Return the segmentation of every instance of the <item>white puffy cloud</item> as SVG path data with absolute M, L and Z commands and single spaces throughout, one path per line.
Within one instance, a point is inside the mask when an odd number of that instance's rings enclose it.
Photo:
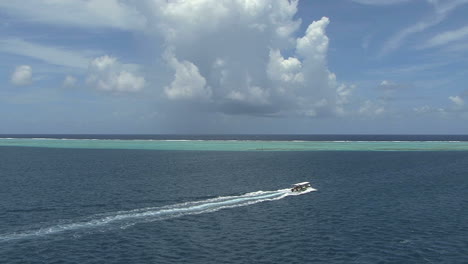
M 142 90 L 146 82 L 144 78 L 133 73 L 117 60 L 117 58 L 105 55 L 105 56 L 98 57 L 92 60 L 89 65 L 89 75 L 86 82 L 98 90 L 112 92 L 136 92 Z
M 328 69 L 327 56 L 329 40 L 325 31 L 331 20 L 324 17 L 310 24 L 305 32 L 299 32 L 301 21 L 297 17 L 298 0 L 105 0 L 36 0 L 26 0 L 20 4 L 13 1 L 0 1 L 0 8 L 29 22 L 81 27 L 106 27 L 143 32 L 151 40 L 157 39 L 157 46 L 164 47 L 162 58 L 171 76 L 167 79 L 164 71 L 158 74 L 165 83 L 157 86 L 170 104 L 176 100 L 198 102 L 189 106 L 231 114 L 282 116 L 300 115 L 315 116 L 344 115 L 354 87 L 339 82 L 335 74 Z M 115 57 L 103 56 L 95 58 L 89 64 L 90 56 L 95 57 L 96 53 L 90 54 L 68 50 L 58 46 L 48 46 L 17 39 L 2 39 L 0 43 L 0 50 L 16 54 L 29 56 L 56 65 L 88 69 L 87 84 L 98 90 L 113 92 L 131 92 L 143 90 L 147 82 L 135 67 L 120 63 Z M 77 81 L 70 76 L 64 80 L 63 86 L 73 86 Z M 68 15 L 72 10 L 74 15 Z
M 175 71 L 175 75 L 173 80 L 170 86 L 165 87 L 164 91 L 167 97 L 171 99 L 192 99 L 196 98 L 208 100 L 212 95 L 211 88 L 206 86 L 206 81 L 204 77 L 200 75 L 199 69 L 192 63 L 188 61 L 184 61 L 180 62 L 171 54 L 167 55 L 167 60 L 169 64 Z
M 301 23 L 300 19 L 295 19 L 298 1 L 242 0 L 180 0 L 176 1 L 156 0 L 139 5 L 142 13 L 146 15 L 150 28 L 162 38 L 166 51 L 163 59 L 174 74 L 170 82 L 164 88 L 164 95 L 173 101 L 180 100 L 199 102 L 191 106 L 200 107 L 200 103 L 205 104 L 203 108 L 230 114 L 263 115 L 295 115 L 318 116 L 344 114 L 352 88 L 338 82 L 336 76 L 327 69 L 327 54 L 329 42 L 325 29 L 330 22 L 326 17 L 312 23 L 303 35 L 298 31 Z M 285 59 L 282 54 L 290 54 Z
M 316 63 L 322 63 L 325 61 L 328 48 L 329 39 L 326 35 L 325 31 L 330 21 L 327 17 L 323 17 L 321 20 L 315 21 L 308 27 L 305 36 L 297 39 L 297 45 L 296 47 L 298 54 Z
M 267 68 L 268 77 L 272 80 L 279 81 L 294 83 L 300 83 L 304 82 L 304 77 L 302 71 L 302 63 L 297 58 L 291 57 L 287 59 L 283 58 L 279 50 L 270 50 L 268 67 Z
M 463 98 L 462 98 L 459 96 L 449 96 L 449 99 L 458 107 L 460 107 L 464 105 L 464 101 Z
M 11 83 L 18 86 L 28 85 L 32 83 L 32 67 L 28 65 L 23 65 L 16 67 L 16 68 L 11 77 Z
M 329 40 L 326 34 L 326 27 L 331 21 L 325 17 L 309 25 L 305 33 L 298 32 L 302 21 L 296 18 L 298 0 L 146 0 L 142 1 L 128 0 L 51 0 L 26 0 L 20 4 L 13 1 L 0 2 L 0 7 L 12 14 L 35 22 L 78 27 L 108 27 L 126 30 L 142 31 L 149 36 L 158 35 L 158 41 L 163 40 L 163 60 L 173 75 L 167 83 L 161 87 L 163 93 L 170 102 L 179 100 L 199 102 L 191 105 L 197 107 L 203 105 L 217 112 L 270 115 L 298 115 L 317 116 L 343 114 L 352 90 L 350 86 L 341 84 L 327 66 L 327 55 Z M 87 83 L 98 90 L 114 92 L 140 91 L 147 81 L 138 74 L 138 70 L 132 69 L 111 56 L 104 56 L 93 59 L 90 64 L 87 55 L 56 47 L 37 44 L 18 39 L 0 40 L 0 49 L 12 53 L 38 58 L 51 64 L 88 69 Z M 69 78 L 63 85 L 72 85 L 75 81 Z M 281 54 L 289 54 L 286 58 Z
M 318 115 L 345 115 L 344 107 L 348 102 L 352 92 L 355 87 L 341 84 L 337 81 L 336 75 L 328 70 L 327 63 L 327 56 L 329 40 L 326 34 L 326 28 L 331 21 L 326 17 L 323 18 L 310 24 L 304 36 L 297 39 L 296 50 L 298 56 L 302 58 L 302 73 L 304 77 L 304 84 L 298 93 L 302 100 L 308 103 L 301 103 L 303 109 L 308 113 L 315 113 Z
M 144 5 L 145 8 L 152 11 L 148 20 L 153 22 L 158 29 L 163 33 L 168 41 L 174 43 L 185 40 L 198 39 L 199 35 L 215 34 L 219 34 L 220 29 L 227 31 L 228 34 L 235 34 L 240 29 L 246 30 L 251 32 L 266 33 L 274 38 L 286 39 L 299 28 L 300 22 L 292 19 L 297 10 L 297 0 L 287 1 L 247 0 L 193 0 L 189 1 L 185 0 L 177 1 L 155 0 Z

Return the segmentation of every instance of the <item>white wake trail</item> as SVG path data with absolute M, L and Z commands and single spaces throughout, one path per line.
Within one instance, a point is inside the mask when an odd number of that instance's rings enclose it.
M 190 215 L 200 214 L 214 212 L 224 209 L 245 206 L 267 201 L 279 200 L 288 196 L 292 196 L 304 194 L 316 190 L 312 188 L 306 191 L 298 193 L 293 193 L 288 189 L 284 189 L 273 191 L 258 191 L 236 196 L 226 196 L 203 200 L 183 203 L 160 207 L 150 207 L 126 211 L 122 211 L 92 216 L 86 220 L 63 224 L 60 224 L 42 228 L 0 235 L 0 242 L 38 237 L 70 231 L 76 231 L 85 229 L 90 230 L 102 227 L 111 227 L 116 225 L 121 228 L 124 228 L 139 223 L 151 222 Z

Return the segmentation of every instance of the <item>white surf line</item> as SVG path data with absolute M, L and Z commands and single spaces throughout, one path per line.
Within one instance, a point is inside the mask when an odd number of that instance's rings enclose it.
M 288 196 L 299 195 L 316 190 L 312 189 L 299 193 L 292 193 L 289 188 L 275 191 L 261 191 L 248 193 L 237 196 L 227 196 L 204 200 L 183 203 L 160 207 L 152 207 L 97 215 L 87 218 L 92 220 L 81 221 L 65 224 L 60 224 L 48 227 L 32 230 L 0 235 L 0 242 L 24 239 L 49 235 L 70 231 L 77 231 L 83 229 L 90 229 L 108 226 L 114 224 L 120 224 L 121 227 L 127 227 L 139 223 L 149 222 L 191 215 L 214 212 L 224 209 L 245 206 L 267 201 L 279 200 Z

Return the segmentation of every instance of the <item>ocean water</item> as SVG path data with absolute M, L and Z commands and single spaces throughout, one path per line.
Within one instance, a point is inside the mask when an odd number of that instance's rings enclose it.
M 451 149 L 427 148 L 423 151 L 368 151 L 338 151 L 328 147 L 325 151 L 271 151 L 279 148 L 261 151 L 247 151 L 230 147 L 223 150 L 197 150 L 192 148 L 172 150 L 128 148 L 128 140 L 149 140 L 154 138 L 115 138 L 103 136 L 99 139 L 120 139 L 125 146 L 94 148 L 88 144 L 102 144 L 102 140 L 87 141 L 88 147 L 46 146 L 43 139 L 29 140 L 42 142 L 40 146 L 0 146 L 0 263 L 468 263 L 468 151 L 457 149 L 457 142 L 462 145 L 464 138 L 435 139 L 431 138 L 372 140 L 380 144 L 383 140 L 387 144 L 421 142 L 428 145 L 452 142 Z M 347 138 L 317 140 L 289 138 L 238 138 L 239 142 L 254 140 L 270 144 L 288 143 L 293 140 L 310 142 L 359 141 L 373 141 Z M 286 190 L 290 184 L 309 180 L 316 190 L 294 196 Z M 222 143 L 232 139 L 213 138 Z M 175 138 L 155 138 L 162 141 Z

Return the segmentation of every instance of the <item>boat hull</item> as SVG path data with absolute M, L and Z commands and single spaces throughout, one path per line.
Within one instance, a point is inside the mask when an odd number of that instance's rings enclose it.
M 291 192 L 302 192 L 306 191 L 310 189 L 312 189 L 312 187 L 310 186 L 306 186 L 308 187 L 303 187 L 299 188 L 295 187 L 291 188 Z

